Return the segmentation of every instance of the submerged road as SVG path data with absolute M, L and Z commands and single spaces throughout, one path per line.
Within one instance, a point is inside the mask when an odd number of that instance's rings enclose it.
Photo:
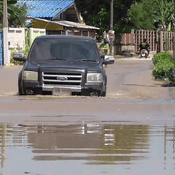
M 108 77 L 107 91 L 107 95 L 105 98 L 99 97 L 88 97 L 74 96 L 68 97 L 46 96 L 17 96 L 17 80 L 18 74 L 22 67 L 19 66 L 5 67 L 0 68 L 0 110 L 0 122 L 4 123 L 38 124 L 36 122 L 49 124 L 53 123 L 68 122 L 73 123 L 85 121 L 121 121 L 152 123 L 173 122 L 175 115 L 175 87 L 162 87 L 163 82 L 153 80 L 151 73 L 152 73 L 153 65 L 151 60 L 124 60 L 116 60 L 115 64 L 109 66 L 105 69 Z
M 160 175 L 175 174 L 175 104 L 175 87 L 162 87 L 163 81 L 154 81 L 151 74 L 153 67 L 151 60 L 129 60 L 117 59 L 115 64 L 107 66 L 106 71 L 108 78 L 107 93 L 107 97 L 90 97 L 72 96 L 68 97 L 48 96 L 17 96 L 17 77 L 22 66 L 0 67 L 0 159 L 1 163 L 0 168 L 0 175 L 59 175 L 57 174 L 68 175 L 72 174 L 81 175 L 96 175 L 105 174 L 114 175 L 118 174 L 127 175 L 143 174 L 141 175 Z

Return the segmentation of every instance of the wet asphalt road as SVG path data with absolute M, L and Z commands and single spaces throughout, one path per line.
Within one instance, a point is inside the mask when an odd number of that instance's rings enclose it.
M 175 121 L 175 87 L 161 87 L 162 81 L 156 81 L 152 79 L 151 73 L 153 66 L 151 60 L 116 60 L 115 65 L 110 65 L 105 69 L 108 77 L 107 95 L 105 98 L 99 97 L 84 97 L 74 96 L 68 97 L 46 96 L 17 96 L 17 75 L 22 67 L 0 67 L 0 153 L 0 159 L 1 163 L 0 170 L 0 175 L 21 175 L 25 174 L 38 175 L 75 174 L 79 175 L 104 174 L 131 174 L 170 175 L 175 173 Z

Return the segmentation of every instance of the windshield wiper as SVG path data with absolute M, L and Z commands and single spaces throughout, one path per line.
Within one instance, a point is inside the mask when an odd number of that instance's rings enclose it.
M 99 62 L 97 60 L 87 59 L 82 59 L 79 61 L 83 61 L 92 62 Z
M 66 58 L 62 58 L 52 57 L 50 58 L 46 58 L 46 60 L 66 60 Z

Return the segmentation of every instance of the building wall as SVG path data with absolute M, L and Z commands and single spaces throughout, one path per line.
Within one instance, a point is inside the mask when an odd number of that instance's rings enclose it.
M 25 45 L 25 38 L 26 30 L 28 29 L 24 28 L 9 28 L 8 33 L 8 56 L 9 60 L 8 58 L 9 61 L 11 57 L 11 51 L 14 49 L 21 48 L 19 49 L 24 49 Z
M 74 35 L 79 36 L 88 36 L 88 31 L 81 31 L 83 32 L 76 30 L 74 31 Z M 95 36 L 96 31 L 90 30 L 89 33 L 89 37 L 94 38 L 95 39 L 96 34 Z
M 29 31 L 29 43 L 31 46 L 33 42 L 36 37 L 39 36 L 46 35 L 46 30 L 44 29 L 34 28 L 30 28 Z
M 22 50 L 25 49 L 25 45 L 27 44 L 31 45 L 33 41 L 37 36 L 46 35 L 46 31 L 45 29 L 41 29 L 29 28 L 31 29 L 23 28 L 9 28 L 8 33 L 8 45 L 9 43 L 8 48 L 9 46 L 8 51 L 8 55 L 9 61 L 11 57 L 11 53 L 13 49 L 18 50 L 18 48 Z M 29 42 L 28 40 L 29 38 Z
M 9 28 L 8 33 L 8 38 L 9 48 L 12 49 L 16 49 L 18 46 L 23 49 L 25 45 L 25 28 Z

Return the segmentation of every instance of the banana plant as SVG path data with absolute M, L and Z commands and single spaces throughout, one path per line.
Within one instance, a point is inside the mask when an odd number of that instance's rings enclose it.
M 172 22 L 172 14 L 174 14 L 174 0 L 169 1 L 165 0 L 150 0 L 145 3 L 145 6 L 147 6 L 148 13 L 151 13 L 153 17 L 154 21 L 155 22 L 159 23 L 160 26 L 162 26 L 166 24 L 168 26 L 169 23 Z

